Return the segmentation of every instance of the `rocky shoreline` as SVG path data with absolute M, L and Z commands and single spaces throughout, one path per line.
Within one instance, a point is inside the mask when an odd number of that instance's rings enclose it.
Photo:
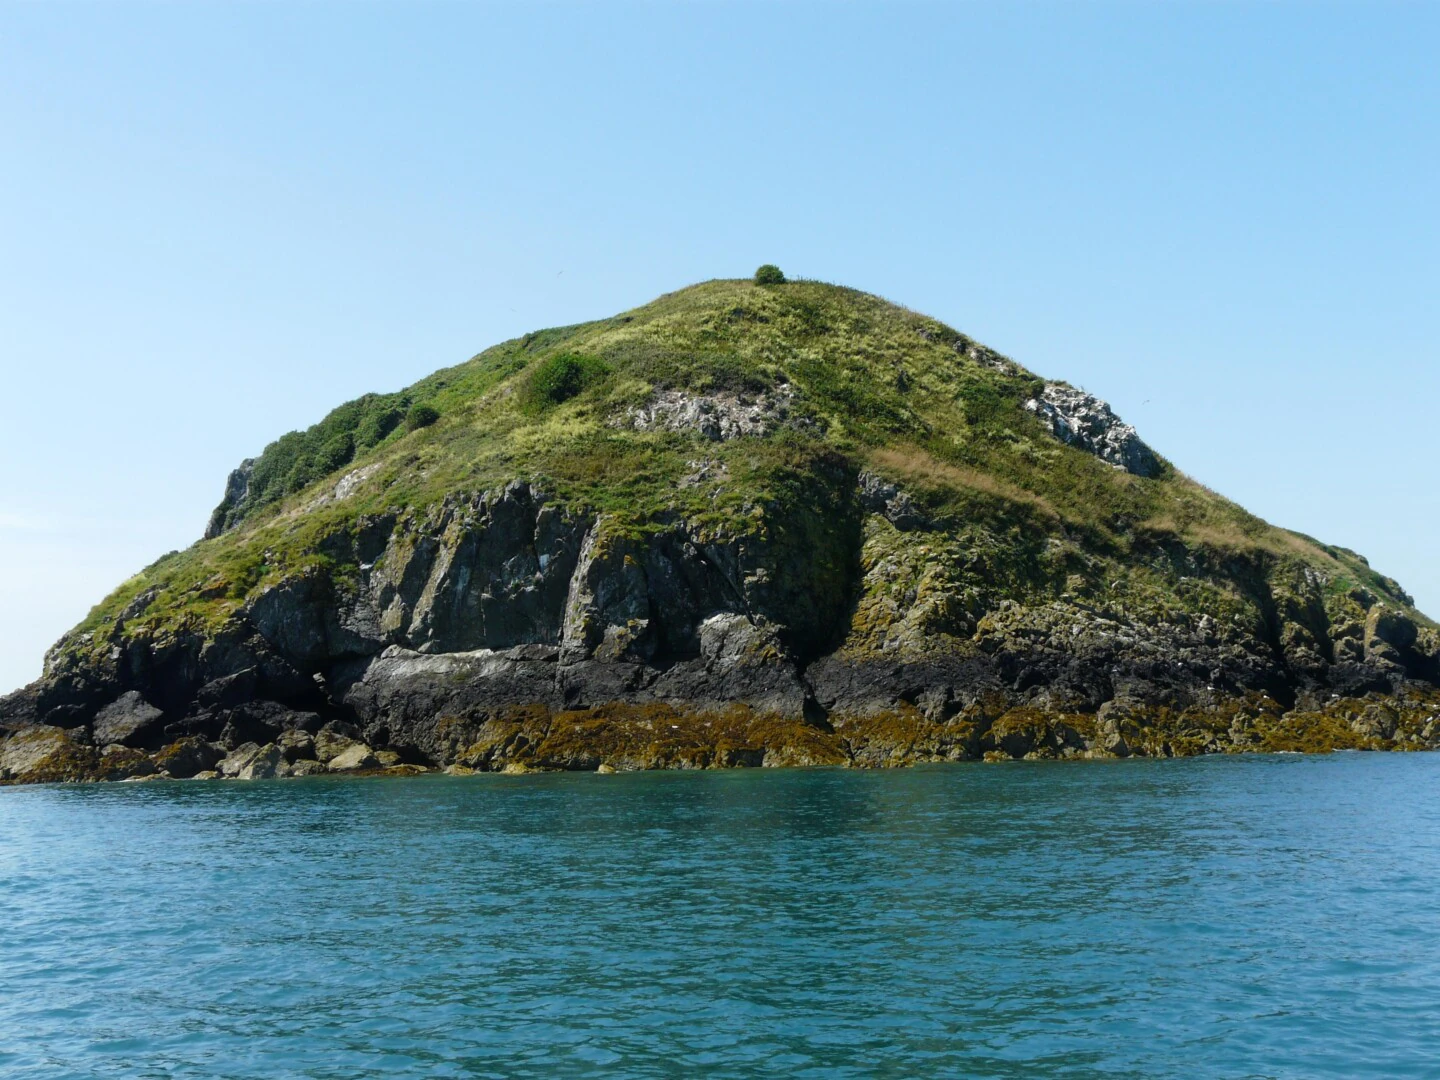
M 680 520 L 638 536 L 603 515 L 570 513 L 525 482 L 449 503 L 430 514 L 360 520 L 352 531 L 331 538 L 362 570 L 348 581 L 309 567 L 260 590 L 217 628 L 154 634 L 126 631 L 148 602 L 143 592 L 100 640 L 61 642 L 43 680 L 0 701 L 0 783 L 210 777 L 253 779 L 325 773 L 635 769 L 829 765 L 884 767 L 934 761 L 1162 756 L 1259 751 L 1408 750 L 1440 747 L 1440 705 L 1433 634 L 1370 592 L 1326 600 L 1319 579 L 1276 565 L 1190 564 L 1197 577 L 1250 587 L 1267 622 L 1172 611 L 1164 618 L 1138 616 L 1065 596 L 1027 605 L 967 591 L 940 529 L 899 486 L 865 474 L 835 481 L 826 513 L 845 523 L 854 558 L 825 561 L 792 540 L 796 523 L 773 519 L 764 532 L 726 536 Z
M 850 718 L 832 726 L 737 708 L 708 712 L 622 704 L 552 714 L 542 709 L 517 709 L 474 726 L 456 725 L 448 733 L 453 749 L 421 762 L 413 750 L 373 749 L 358 728 L 341 720 L 286 728 L 270 743 L 244 742 L 232 748 L 189 735 L 152 752 L 119 744 L 95 746 L 73 731 L 40 724 L 14 732 L 0 746 L 0 784 L 179 779 L 255 780 L 341 774 L 351 776 L 551 772 L 813 766 L 887 768 L 934 762 L 1115 759 L 1130 757 L 1177 757 L 1224 753 L 1434 750 L 1440 745 L 1440 700 L 1429 696 L 1417 700 L 1369 698 L 1334 702 L 1319 712 L 1283 712 L 1263 697 L 1235 707 L 1173 716 L 1148 716 L 1131 708 L 1102 709 L 1099 715 L 1047 715 L 1031 708 L 1013 708 L 990 720 L 982 710 L 948 722 L 933 722 L 917 710 Z M 315 715 L 285 717 L 284 722 L 306 725 L 320 722 Z

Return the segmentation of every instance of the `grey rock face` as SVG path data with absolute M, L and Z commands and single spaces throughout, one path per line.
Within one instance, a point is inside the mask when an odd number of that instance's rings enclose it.
M 612 529 L 610 520 L 603 518 L 587 533 L 567 596 L 561 657 L 564 662 L 575 662 L 593 657 L 602 660 L 646 660 L 654 653 L 655 639 L 650 633 L 651 609 L 648 583 L 643 567 L 645 553 L 641 544 Z
M 1064 443 L 1084 450 L 1119 468 L 1138 476 L 1153 477 L 1159 473 L 1160 463 L 1153 451 L 1141 440 L 1133 427 L 1121 421 L 1107 403 L 1085 392 L 1060 383 L 1046 384 L 1039 397 L 1026 402 L 1024 407 L 1047 422 L 1053 434 Z
M 114 702 L 100 710 L 93 723 L 93 741 L 98 745 L 120 744 L 126 746 L 139 746 L 158 733 L 158 725 L 164 715 L 162 711 L 149 704 L 138 691 L 131 690 L 123 694 Z
M 227 531 L 238 518 L 239 512 L 249 493 L 249 484 L 256 463 L 256 459 L 245 459 L 240 466 L 229 474 L 221 502 L 213 511 L 204 533 L 206 539 L 214 538 Z
M 448 507 L 439 526 L 420 535 L 394 534 L 371 576 L 367 599 L 384 644 L 395 643 L 430 652 L 449 652 L 537 643 L 559 644 L 565 602 L 587 523 L 549 506 L 528 484 L 516 482 L 499 492 Z

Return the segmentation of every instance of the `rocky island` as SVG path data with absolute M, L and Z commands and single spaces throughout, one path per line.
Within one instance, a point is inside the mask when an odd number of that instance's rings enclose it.
M 1440 745 L 1440 634 L 1401 588 L 1355 553 L 1268 524 L 1181 474 L 1095 396 L 1039 376 L 945 325 L 869 294 L 771 273 L 692 286 L 612 319 L 526 334 L 396 393 L 367 395 L 280 439 L 232 472 L 203 539 L 127 580 L 49 651 L 40 680 L 0 700 L 0 783 L 366 772 L 575 770 L 795 765 L 891 766 L 922 761 L 1422 748 Z

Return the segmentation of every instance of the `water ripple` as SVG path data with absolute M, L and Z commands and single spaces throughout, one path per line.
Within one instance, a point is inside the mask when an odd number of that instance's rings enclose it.
M 0 1072 L 9 1077 L 556 1077 L 589 1075 L 755 1077 L 1432 1077 L 1440 1025 L 1440 940 L 1431 930 L 1440 859 L 1440 755 L 1339 755 L 1156 762 L 933 767 L 875 774 L 837 770 L 721 773 L 23 788 L 0 790 Z

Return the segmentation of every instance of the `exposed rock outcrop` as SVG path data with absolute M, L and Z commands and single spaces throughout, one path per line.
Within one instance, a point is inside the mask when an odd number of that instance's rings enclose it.
M 1138 476 L 1151 477 L 1158 475 L 1161 464 L 1153 451 L 1139 437 L 1134 428 L 1115 415 L 1107 403 L 1087 393 L 1061 383 L 1047 383 L 1038 398 L 1027 400 L 1025 407 L 1047 423 L 1055 437 L 1067 444 L 1084 450 L 1115 466 Z
M 256 459 L 246 459 L 229 474 L 221 501 L 212 513 L 204 533 L 206 540 L 220 536 L 237 522 L 242 514 L 249 494 L 250 482 L 256 463 Z
M 790 414 L 795 392 L 783 384 L 772 392 L 746 395 L 732 393 L 700 394 L 677 390 L 659 390 L 647 404 L 630 409 L 626 418 L 628 425 L 638 430 L 661 429 L 680 432 L 692 432 L 712 441 L 724 441 L 745 436 L 761 436 L 771 433 L 782 424 L 804 422 Z

